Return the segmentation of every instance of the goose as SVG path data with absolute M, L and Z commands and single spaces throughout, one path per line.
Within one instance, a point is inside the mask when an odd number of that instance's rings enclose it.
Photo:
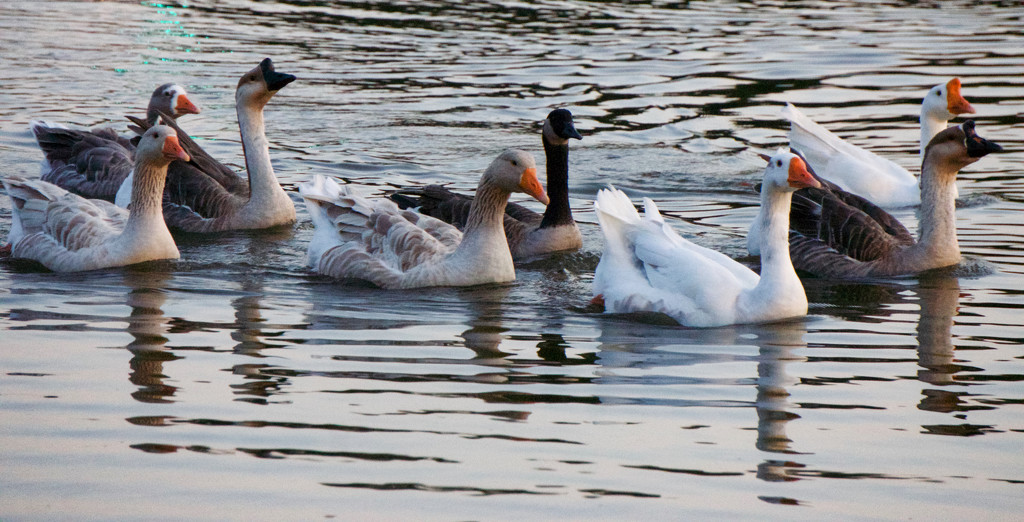
M 884 208 L 895 208 L 918 205 L 921 201 L 918 179 L 911 173 L 893 162 L 845 141 L 804 115 L 791 104 L 787 103 L 782 112 L 783 116 L 791 122 L 789 137 L 791 147 L 800 151 L 814 171 L 822 177 L 835 183 L 844 190 L 865 198 Z M 974 113 L 974 108 L 961 94 L 961 82 L 957 77 L 933 87 L 923 99 L 920 118 L 921 132 L 920 154 L 923 161 L 925 147 L 934 136 L 947 127 L 949 120 L 959 114 Z
M 574 126 L 571 112 L 565 109 L 555 109 L 545 118 L 541 133 L 546 158 L 547 180 L 547 191 L 550 201 L 542 215 L 521 205 L 509 203 L 506 207 L 503 223 L 510 249 L 514 259 L 518 260 L 559 251 L 576 250 L 582 247 L 581 233 L 573 218 L 568 195 L 568 164 L 569 142 L 570 138 L 583 139 Z M 452 224 L 461 230 L 465 227 L 473 197 L 452 192 L 442 185 L 429 185 L 418 189 L 405 189 L 392 194 L 391 198 L 402 208 L 414 208 L 419 212 Z
M 271 58 L 265 58 L 260 64 L 241 77 L 236 88 L 236 108 L 248 176 L 244 179 L 210 156 L 171 120 L 164 122 L 177 131 L 182 146 L 193 159 L 189 162 L 174 162 L 169 166 L 164 201 L 164 216 L 169 228 L 186 232 L 207 233 L 227 230 L 260 229 L 293 224 L 296 220 L 294 205 L 279 183 L 271 164 L 268 141 L 264 131 L 263 109 L 276 92 L 296 79 L 293 75 L 276 72 Z M 119 191 L 115 203 L 126 208 L 131 202 L 129 187 L 131 182 L 127 179 Z M 148 127 L 147 122 L 131 118 L 143 130 Z
M 501 223 L 507 201 L 512 192 L 524 192 L 547 205 L 548 199 L 537 177 L 534 157 L 527 152 L 511 149 L 500 154 L 488 167 L 480 180 L 464 231 L 435 218 L 400 208 L 388 198 L 371 200 L 355 193 L 348 185 L 340 186 L 332 180 L 318 175 L 311 181 L 299 186 L 315 227 L 308 249 L 307 262 L 316 272 L 336 278 L 364 280 L 383 288 L 413 288 L 433 286 L 465 286 L 513 281 L 516 277 L 513 261 Z
M 131 170 L 133 162 L 132 155 L 135 147 L 130 140 L 119 135 L 111 128 L 102 128 L 90 130 L 74 130 L 61 125 L 43 121 L 32 121 L 30 127 L 45 157 L 41 169 L 41 178 L 85 198 L 103 199 L 112 202 L 118 189 Z M 188 97 L 184 88 L 176 84 L 168 83 L 156 88 L 150 98 L 145 118 L 151 127 L 156 124 L 161 113 L 168 114 L 175 118 L 188 114 L 199 114 L 200 110 Z
M 188 161 L 189 157 L 179 145 L 173 129 L 158 125 L 147 131 L 141 138 L 135 152 L 136 181 L 132 189 L 134 202 L 129 212 L 103 200 L 86 199 L 42 180 L 11 176 L 1 180 L 12 200 L 12 224 L 8 239 L 12 257 L 32 259 L 57 272 L 74 272 L 121 266 L 153 260 L 179 258 L 179 252 L 172 237 L 163 220 L 161 202 L 167 167 L 172 160 Z
M 833 186 L 799 191 L 794 197 L 791 218 L 790 254 L 797 269 L 820 277 L 851 279 L 916 275 L 924 271 L 957 264 L 961 258 L 956 232 L 955 211 L 955 184 L 958 171 L 990 153 L 1002 150 L 1001 146 L 978 136 L 973 119 L 939 132 L 926 147 L 921 176 L 921 205 L 919 211 L 919 235 L 917 241 L 899 221 L 871 202 Z
M 790 200 L 795 189 L 820 185 L 797 155 L 780 149 L 771 159 L 766 168 L 761 190 L 767 223 L 761 259 L 761 276 L 721 253 L 699 246 L 683 238 L 666 223 L 652 200 L 644 198 L 645 213 L 642 219 L 625 193 L 610 187 L 599 192 L 594 206 L 605 240 L 605 247 L 593 278 L 594 303 L 604 305 L 606 311 L 618 313 L 637 312 L 658 312 L 666 314 L 684 326 L 709 327 L 769 321 L 806 315 L 807 299 L 802 285 L 790 261 L 787 240 Z

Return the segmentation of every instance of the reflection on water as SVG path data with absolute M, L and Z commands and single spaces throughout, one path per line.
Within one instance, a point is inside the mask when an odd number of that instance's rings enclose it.
M 125 303 L 131 308 L 127 330 L 135 339 L 125 347 L 133 355 L 128 365 L 131 369 L 129 381 L 140 388 L 132 393 L 132 397 L 141 402 L 165 403 L 170 402 L 178 387 L 165 384 L 164 364 L 183 358 L 167 349 L 167 319 L 161 309 L 167 299 L 166 290 L 169 275 L 165 272 L 133 268 L 124 270 L 124 284 L 129 290 Z
M 764 452 L 791 455 L 800 453 L 791 448 L 792 441 L 786 434 L 786 424 L 801 417 L 792 411 L 795 406 L 789 402 L 788 388 L 796 384 L 797 380 L 786 372 L 787 364 L 806 361 L 806 357 L 794 353 L 802 353 L 807 344 L 804 338 L 806 331 L 803 323 L 792 322 L 779 325 L 771 337 L 760 341 L 757 369 L 757 393 L 755 404 L 758 420 L 756 448 Z M 801 464 L 788 460 L 773 458 L 764 460 L 757 467 L 757 478 L 767 481 L 792 481 L 798 479 L 789 474 L 789 470 L 803 468 Z
M 1020 393 L 1024 257 L 1021 116 L 1024 112 L 1024 12 L 1007 4 L 946 2 L 941 9 L 902 2 L 701 3 L 545 1 L 525 3 L 424 1 L 202 1 L 185 3 L 25 2 L 0 5 L 0 43 L 7 75 L 0 103 L 0 146 L 5 172 L 35 174 L 41 156 L 26 125 L 32 119 L 123 129 L 122 113 L 138 113 L 155 84 L 181 81 L 204 111 L 181 123 L 212 155 L 242 170 L 233 93 L 239 75 L 267 55 L 300 77 L 267 106 L 266 123 L 274 167 L 300 210 L 298 226 L 267 232 L 178 238 L 181 260 L 65 277 L 20 263 L 0 263 L 0 444 L 2 517 L 108 519 L 113 505 L 124 518 L 247 518 L 632 519 L 637 517 L 715 519 L 936 518 L 1007 519 L 1018 515 L 1022 474 Z M 741 258 L 763 165 L 756 155 L 786 143 L 779 107 L 787 100 L 845 138 L 915 170 L 920 97 L 928 87 L 957 75 L 985 133 L 1008 149 L 962 171 L 959 191 L 973 202 L 957 211 L 960 243 L 974 267 L 912 279 L 853 284 L 805 280 L 812 316 L 798 321 L 705 330 L 683 329 L 653 317 L 595 315 L 584 309 L 602 242 L 591 208 L 595 191 L 608 183 L 658 201 L 671 225 L 696 242 Z M 442 182 L 467 192 L 495 152 L 514 145 L 542 157 L 537 136 L 541 119 L 557 105 L 569 108 L 586 139 L 573 147 L 569 195 L 584 236 L 584 250 L 523 264 L 513 285 L 392 292 L 335 282 L 309 273 L 301 261 L 312 230 L 294 187 L 316 173 L 340 178 L 371 194 L 396 186 Z M 0 197 L 0 236 L 10 228 L 10 202 Z M 916 229 L 916 211 L 903 208 L 897 217 Z

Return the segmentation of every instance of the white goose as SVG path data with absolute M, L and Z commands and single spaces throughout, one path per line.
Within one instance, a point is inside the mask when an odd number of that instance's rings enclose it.
M 142 136 L 135 152 L 136 181 L 132 187 L 134 204 L 128 212 L 104 200 L 86 199 L 44 181 L 13 176 L 2 180 L 12 201 L 12 226 L 8 237 L 12 257 L 34 259 L 53 271 L 64 272 L 80 271 L 127 265 L 151 260 L 179 258 L 179 252 L 162 216 L 161 202 L 168 163 L 177 159 L 188 161 L 188 156 L 180 146 L 172 128 L 156 125 Z
M 718 252 L 694 244 L 680 236 L 663 219 L 653 201 L 645 198 L 645 215 L 641 218 L 625 193 L 612 188 L 599 191 L 595 207 L 606 245 L 594 277 L 594 302 L 604 304 L 606 311 L 620 313 L 646 311 L 664 313 L 685 326 L 708 327 L 768 321 L 805 315 L 807 311 L 806 294 L 790 260 L 787 242 L 791 196 L 797 188 L 819 186 L 798 156 L 780 149 L 767 165 L 762 186 L 762 203 L 766 208 L 767 224 L 765 231 L 760 276 L 741 264 Z
M 164 204 L 164 217 L 169 227 L 187 232 L 202 233 L 243 229 L 260 229 L 293 224 L 296 220 L 294 205 L 279 183 L 271 163 L 268 141 L 264 129 L 263 108 L 279 90 L 297 78 L 293 75 L 277 72 L 270 58 L 266 58 L 256 67 L 244 74 L 238 82 L 235 95 L 236 109 L 248 176 L 244 178 L 210 156 L 172 121 L 165 122 L 177 131 L 183 147 L 192 158 L 191 162 L 174 162 L 169 166 Z M 126 208 L 131 201 L 129 190 L 130 176 L 118 192 L 115 203 Z M 145 121 L 129 118 L 143 129 L 148 127 Z
M 800 152 L 818 175 L 838 185 L 842 189 L 865 198 L 884 208 L 894 208 L 917 205 L 921 202 L 918 179 L 912 173 L 889 160 L 847 142 L 805 116 L 792 105 L 787 103 L 781 114 L 791 122 L 789 137 L 791 147 Z M 939 132 L 945 129 L 950 119 L 959 114 L 975 112 L 974 108 L 961 94 L 961 82 L 957 77 L 933 87 L 923 99 L 920 118 L 921 130 L 920 152 L 922 161 L 927 143 Z
M 59 186 L 80 196 L 114 201 L 116 192 L 130 172 L 133 164 L 132 154 L 135 148 L 129 138 L 121 137 L 110 127 L 87 130 L 74 130 L 62 125 L 43 121 L 34 121 L 29 125 L 45 157 L 41 167 L 41 179 Z M 152 93 L 146 113 L 146 120 L 150 126 L 155 125 L 162 112 L 175 118 L 187 114 L 199 114 L 201 110 L 192 103 L 183 87 L 169 83 L 160 86 Z
M 512 281 L 515 277 L 513 261 L 502 225 L 504 210 L 511 192 L 525 192 L 547 205 L 548 199 L 537 177 L 534 158 L 527 151 L 507 150 L 491 163 L 480 180 L 464 232 L 440 220 L 411 211 L 399 209 L 395 203 L 385 198 L 371 200 L 354 193 L 348 185 L 340 186 L 332 180 L 319 175 L 299 188 L 316 228 L 308 249 L 308 263 L 317 272 L 337 278 L 365 280 L 384 288 L 412 288 L 432 286 L 463 286 Z

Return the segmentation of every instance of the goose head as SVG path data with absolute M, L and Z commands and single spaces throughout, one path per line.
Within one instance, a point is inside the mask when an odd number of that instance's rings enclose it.
M 165 166 L 176 160 L 189 161 L 190 157 L 180 145 L 176 133 L 173 128 L 163 125 L 155 125 L 147 130 L 141 137 L 137 146 L 135 154 L 137 162 L 143 162 L 158 166 Z
M 184 88 L 179 85 L 171 83 L 167 83 L 158 87 L 152 94 L 147 109 L 147 116 L 151 124 L 156 124 L 157 120 L 161 113 L 173 115 L 174 119 L 186 114 L 199 114 L 200 110 L 188 97 Z
M 925 97 L 921 112 L 936 120 L 947 121 L 959 114 L 974 114 L 976 109 L 961 95 L 961 82 L 959 78 L 954 78 L 945 83 L 937 85 L 931 89 Z
M 544 140 L 555 145 L 563 145 L 567 144 L 570 138 L 583 139 L 574 126 L 571 112 L 565 109 L 555 109 L 548 115 L 543 124 L 542 133 Z
M 940 173 L 950 173 L 954 176 L 961 169 L 975 162 L 989 153 L 1003 151 L 1001 146 L 978 135 L 975 130 L 975 121 L 968 120 L 959 125 L 947 128 L 935 136 L 929 143 L 925 151 L 924 167 L 922 171 L 922 176 L 929 175 L 933 169 Z
M 507 192 L 524 192 L 546 205 L 550 202 L 538 178 L 534 157 L 529 152 L 513 149 L 508 149 L 500 154 L 488 167 L 483 176 L 482 182 L 495 186 Z
M 821 184 L 810 172 L 806 164 L 797 154 L 780 149 L 768 159 L 768 163 L 765 170 L 762 190 L 772 190 L 782 192 L 793 192 L 802 188 L 820 188 Z
M 259 65 L 246 73 L 241 77 L 236 88 L 236 105 L 258 108 L 265 106 L 277 91 L 296 79 L 294 75 L 276 72 L 271 58 L 265 58 Z

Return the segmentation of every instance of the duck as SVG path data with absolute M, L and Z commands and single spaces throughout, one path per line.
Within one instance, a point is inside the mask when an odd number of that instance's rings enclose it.
M 990 153 L 1002 151 L 1002 146 L 978 136 L 973 119 L 941 131 L 927 145 L 922 166 L 918 236 L 916 240 L 897 219 L 874 203 L 833 185 L 799 191 L 794 197 L 791 216 L 790 253 L 796 269 L 820 277 L 839 279 L 857 279 L 914 276 L 928 270 L 955 265 L 962 260 L 956 233 L 955 202 L 955 185 L 957 172 Z
M 30 127 L 45 157 L 41 166 L 41 179 L 86 198 L 107 200 L 113 202 L 118 189 L 131 171 L 135 146 L 128 138 L 122 137 L 113 129 L 108 127 L 89 130 L 77 130 L 55 123 L 38 120 L 30 122 Z M 189 98 L 186 90 L 178 84 L 166 83 L 156 88 L 151 95 L 146 113 L 146 120 L 151 126 L 156 124 L 161 113 L 176 118 L 189 114 L 199 114 L 200 110 Z
M 509 148 L 493 160 L 482 175 L 463 231 L 438 219 L 407 209 L 401 209 L 387 197 L 371 199 L 358 194 L 348 185 L 339 185 L 332 179 L 319 175 L 298 187 L 316 229 L 308 247 L 307 263 L 315 272 L 335 278 L 363 280 L 385 289 L 402 289 L 441 286 L 467 286 L 514 281 L 516 276 L 512 258 L 502 224 L 505 207 L 512 192 L 523 192 L 548 205 L 548 198 L 536 175 L 535 161 L 531 153 Z
M 210 156 L 173 121 L 169 119 L 163 122 L 177 131 L 182 146 L 192 158 L 190 162 L 179 161 L 171 163 L 168 172 L 164 203 L 164 217 L 171 230 L 194 233 L 211 233 L 229 230 L 262 229 L 294 224 L 297 220 L 294 204 L 279 183 L 271 163 L 268 140 L 265 135 L 263 109 L 278 91 L 296 79 L 294 75 L 277 72 L 271 59 L 266 57 L 259 65 L 244 74 L 238 82 L 235 95 L 236 109 L 248 177 L 244 178 Z M 131 203 L 130 178 L 122 184 L 115 201 L 118 206 L 127 207 Z M 148 122 L 130 117 L 140 130 L 148 129 Z
M 54 272 L 75 272 L 129 265 L 158 259 L 177 259 L 180 253 L 162 217 L 161 204 L 167 167 L 173 160 L 188 161 L 189 157 L 181 147 L 173 129 L 159 125 L 149 129 L 140 139 L 135 152 L 133 198 L 132 208 L 126 211 L 105 200 L 84 198 L 43 180 L 12 176 L 1 179 L 12 202 L 12 224 L 8 238 L 11 258 L 33 259 Z
M 582 247 L 582 237 L 578 226 L 573 218 L 568 191 L 568 160 L 570 139 L 583 139 L 575 127 L 571 112 L 563 107 L 550 112 L 544 121 L 541 133 L 546 160 L 547 192 L 550 202 L 542 214 L 515 203 L 509 203 L 506 207 L 503 224 L 510 249 L 515 260 L 526 259 L 555 252 L 577 250 Z M 429 185 L 418 189 L 406 189 L 392 193 L 390 197 L 402 208 L 415 208 L 418 212 L 437 218 L 464 230 L 473 197 L 453 192 L 441 185 Z
M 878 206 L 888 209 L 919 205 L 921 200 L 918 178 L 906 169 L 891 161 L 845 141 L 804 115 L 792 103 L 787 103 L 781 113 L 791 124 L 789 138 L 791 147 L 800 151 L 810 165 L 819 176 L 833 182 L 846 191 L 868 199 Z M 957 115 L 975 113 L 975 108 L 961 95 L 962 85 L 958 77 L 930 89 L 922 103 L 920 118 L 921 133 L 920 140 L 920 156 L 923 161 L 925 147 L 934 136 L 947 127 L 949 121 Z
M 594 206 L 605 241 L 605 245 L 593 279 L 594 303 L 613 313 L 654 312 L 665 314 L 686 327 L 713 327 L 737 324 L 765 322 L 806 315 L 808 305 L 803 286 L 790 260 L 787 239 L 789 224 L 789 209 L 793 192 L 800 188 L 820 186 L 819 181 L 810 174 L 805 163 L 795 154 L 781 149 L 769 159 L 761 189 L 766 221 L 760 275 L 720 252 L 694 244 L 681 236 L 667 224 L 653 201 L 645 197 L 642 219 L 626 194 L 612 187 L 599 191 Z

